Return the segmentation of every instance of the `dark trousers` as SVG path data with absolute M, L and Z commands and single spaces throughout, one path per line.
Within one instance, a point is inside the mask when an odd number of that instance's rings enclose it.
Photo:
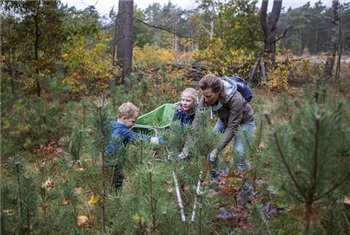
M 119 191 L 121 190 L 123 181 L 125 177 L 125 176 L 122 171 L 122 167 L 118 165 L 114 165 L 116 166 L 113 166 L 113 183 L 116 190 Z

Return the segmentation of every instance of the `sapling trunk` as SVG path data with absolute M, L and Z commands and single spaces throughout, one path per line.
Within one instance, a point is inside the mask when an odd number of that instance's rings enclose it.
M 179 208 L 180 206 L 180 211 L 182 222 L 185 222 L 186 221 L 186 217 L 185 216 L 183 204 L 182 200 L 179 186 L 176 175 L 175 171 L 173 171 L 173 175 L 175 186 L 178 202 Z
M 23 215 L 23 207 L 22 203 L 21 188 L 20 174 L 20 170 L 19 165 L 21 163 L 16 162 L 15 165 L 16 166 L 17 178 L 18 190 L 19 204 L 21 215 L 22 217 Z
M 108 133 L 105 133 L 103 125 L 105 120 L 104 121 L 104 116 L 102 112 L 103 105 L 105 105 L 105 103 L 103 99 L 97 106 L 98 114 L 99 116 L 100 128 L 103 139 L 101 146 L 97 146 L 102 149 L 100 150 L 102 162 L 101 160 L 101 168 L 102 192 L 102 196 L 99 200 L 99 204 L 101 208 L 101 226 L 103 234 L 107 234 L 106 227 L 106 222 L 105 215 L 106 217 L 105 200 L 106 195 L 105 186 L 105 163 L 103 154 L 104 152 L 104 147 L 105 143 L 104 139 L 106 138 L 107 134 Z
M 197 196 L 200 196 L 201 191 L 200 190 L 201 183 L 202 177 L 202 171 L 200 171 L 198 183 L 197 182 L 196 195 L 194 201 L 192 214 L 191 221 L 192 222 L 194 222 L 196 213 L 197 200 Z
M 201 235 L 202 233 L 202 213 L 203 197 L 201 193 L 199 196 L 200 201 L 199 199 L 200 203 L 199 201 L 199 215 L 198 230 L 198 234 Z
M 156 219 L 155 202 L 153 196 L 153 186 L 152 181 L 153 183 L 152 177 L 153 175 L 151 163 L 149 161 L 148 166 L 150 167 L 149 174 L 149 178 L 150 194 L 150 200 L 151 210 L 152 226 L 154 232 L 156 228 Z
M 140 142 L 141 147 L 140 145 L 141 152 L 140 150 L 141 153 L 140 154 L 140 163 L 141 165 L 143 161 L 144 149 L 144 143 L 142 138 L 140 141 L 141 143 Z

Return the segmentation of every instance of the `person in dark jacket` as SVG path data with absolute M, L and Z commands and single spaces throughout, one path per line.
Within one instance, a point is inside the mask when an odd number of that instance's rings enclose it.
M 105 148 L 105 161 L 107 165 L 113 167 L 114 169 L 113 177 L 114 185 L 117 191 L 121 188 L 124 177 L 122 170 L 123 163 L 120 158 L 122 154 L 122 147 L 130 143 L 134 143 L 141 138 L 151 142 L 153 144 L 158 144 L 162 141 L 160 137 L 154 137 L 139 133 L 134 132 L 130 130 L 134 125 L 136 121 L 140 114 L 139 109 L 135 105 L 130 102 L 121 104 L 118 109 L 118 116 L 117 120 L 113 120 L 105 127 L 109 134 Z
M 173 106 L 175 112 L 173 117 L 173 121 L 179 120 L 180 121 L 182 125 L 189 124 L 191 125 L 193 121 L 195 116 L 196 108 L 198 101 L 198 92 L 193 88 L 186 88 L 181 94 L 181 102 L 174 104 L 174 108 Z
M 202 96 L 198 104 L 198 109 L 206 108 L 210 108 L 211 112 L 215 114 L 218 118 L 213 130 L 224 133 L 222 137 L 215 148 L 208 154 L 208 160 L 216 166 L 218 165 L 218 153 L 228 145 L 233 138 L 234 140 L 234 148 L 237 152 L 239 156 L 234 163 L 238 170 L 242 171 L 250 169 L 250 165 L 245 158 L 245 147 L 244 142 L 249 141 L 252 137 L 255 125 L 254 116 L 254 112 L 251 106 L 237 90 L 236 84 L 232 81 L 228 79 L 221 79 L 213 74 L 206 74 L 198 83 L 198 84 L 202 92 Z M 244 131 L 244 138 L 236 135 L 238 130 Z M 193 124 L 196 125 L 198 121 L 195 117 Z M 215 174 L 215 169 L 214 170 L 214 176 Z
M 193 120 L 194 120 L 198 102 L 198 92 L 196 89 L 192 88 L 186 88 L 181 94 L 181 102 L 175 103 L 173 107 L 174 111 L 173 121 L 180 121 L 180 122 L 182 126 L 187 125 L 192 125 Z M 178 159 L 183 160 L 185 159 L 187 155 L 185 156 L 183 152 L 178 155 Z

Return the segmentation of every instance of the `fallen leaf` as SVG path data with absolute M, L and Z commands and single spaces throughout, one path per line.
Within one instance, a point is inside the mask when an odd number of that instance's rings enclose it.
M 76 171 L 79 172 L 83 172 L 84 170 L 84 168 L 77 168 Z
M 80 226 L 84 225 L 88 220 L 88 217 L 83 215 L 79 216 L 77 216 L 77 225 Z
M 79 187 L 80 188 L 75 188 L 75 193 L 80 194 L 83 190 L 83 188 Z
M 71 199 L 67 199 L 63 201 L 63 205 L 66 205 L 70 203 L 71 201 Z
M 345 196 L 344 199 L 344 204 L 346 204 L 350 205 L 350 197 Z
M 49 178 L 49 179 L 45 181 L 47 182 L 42 182 L 41 184 L 41 188 L 45 188 L 49 190 L 50 189 L 54 186 L 54 184 L 53 180 Z
M 90 198 L 90 200 L 88 202 L 89 205 L 92 205 L 98 202 L 99 198 L 99 197 L 92 195 Z

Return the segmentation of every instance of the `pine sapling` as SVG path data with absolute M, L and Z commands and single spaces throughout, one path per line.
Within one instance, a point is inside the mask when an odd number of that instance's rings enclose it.
M 339 164 L 339 160 L 343 157 L 342 144 L 345 133 L 343 132 L 345 123 L 344 114 L 341 109 L 334 110 L 327 105 L 311 104 L 304 107 L 293 115 L 292 123 L 278 126 L 273 125 L 269 115 L 265 113 L 267 120 L 272 132 L 272 146 L 273 154 L 278 156 L 274 162 L 276 174 L 280 175 L 279 180 L 279 187 L 291 197 L 298 202 L 303 204 L 305 208 L 305 228 L 304 233 L 309 234 L 311 229 L 311 225 L 314 215 L 314 208 L 316 204 L 329 199 L 329 195 L 334 192 L 346 182 L 350 177 L 349 167 L 343 164 Z

